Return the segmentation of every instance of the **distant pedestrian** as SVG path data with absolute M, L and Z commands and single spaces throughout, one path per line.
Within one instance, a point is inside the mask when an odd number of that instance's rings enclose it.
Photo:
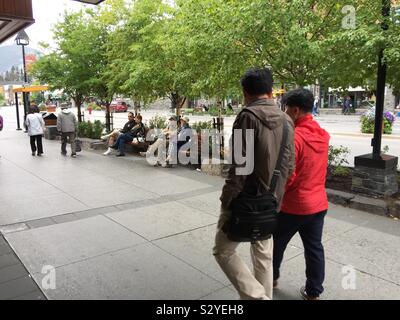
M 314 117 L 317 116 L 319 116 L 319 101 L 318 97 L 316 97 L 313 104 L 313 108 L 312 113 Z
M 346 115 L 350 114 L 351 108 L 352 108 L 351 97 L 349 96 L 346 98 L 345 99 L 343 103 L 343 114 Z
M 274 274 L 274 287 L 277 287 L 280 274 L 280 268 L 285 249 L 294 235 L 298 232 L 303 242 L 306 265 L 306 286 L 301 288 L 301 296 L 307 300 L 318 300 L 323 291 L 323 285 L 325 274 L 325 264 L 324 249 L 322 243 L 322 237 L 324 221 L 328 208 L 328 202 L 325 187 L 328 162 L 328 153 L 330 136 L 313 118 L 311 114 L 313 107 L 313 95 L 309 90 L 298 89 L 287 93 L 286 100 L 287 112 L 295 123 L 295 144 L 296 156 L 295 171 L 292 177 L 288 180 L 281 210 L 278 216 L 278 227 L 274 234 L 274 252 L 273 256 Z
M 66 145 L 69 143 L 71 144 L 71 157 L 76 157 L 76 146 L 75 142 L 77 130 L 77 119 L 75 115 L 74 115 L 66 104 L 62 104 L 61 109 L 63 110 L 59 114 L 57 120 L 57 129 L 61 136 L 61 154 L 65 156 L 67 155 Z
M 25 122 L 30 140 L 31 149 L 32 153 L 32 156 L 35 156 L 37 151 L 37 156 L 41 156 L 43 153 L 42 137 L 43 137 L 45 127 L 45 123 L 41 114 L 37 106 L 31 106 L 29 109 L 29 114 L 28 114 Z

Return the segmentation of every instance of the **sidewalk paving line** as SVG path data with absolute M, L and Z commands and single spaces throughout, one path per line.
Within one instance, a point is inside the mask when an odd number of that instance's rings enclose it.
M 329 132 L 331 136 L 346 136 L 362 138 L 373 138 L 373 134 L 352 133 L 334 132 Z M 383 135 L 382 138 L 384 141 L 385 139 L 392 140 L 400 140 L 400 136 L 398 135 Z

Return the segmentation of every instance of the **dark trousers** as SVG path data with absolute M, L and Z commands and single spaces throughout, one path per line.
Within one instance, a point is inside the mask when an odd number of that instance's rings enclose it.
M 34 136 L 30 136 L 30 142 L 32 153 L 35 153 L 37 150 L 38 152 L 38 154 L 43 154 L 42 136 L 43 135 L 36 135 Z
M 128 141 L 129 142 L 133 141 L 134 137 L 130 133 L 126 133 L 121 135 L 120 135 L 117 140 L 113 147 L 114 149 L 118 149 L 121 154 L 124 154 L 125 150 L 125 145 Z
M 324 221 L 327 211 L 324 211 L 317 214 L 307 216 L 303 216 L 288 214 L 281 212 L 278 217 L 278 226 L 274 236 L 273 268 L 274 270 L 274 281 L 280 277 L 280 268 L 286 247 L 294 235 L 299 232 L 301 238 L 304 246 L 304 252 L 306 264 L 306 291 L 309 296 L 318 297 L 324 292 L 323 284 L 325 277 L 325 262 L 324 249 L 322 243 L 322 237 Z
M 75 142 L 76 136 L 75 132 L 63 132 L 61 138 L 61 151 L 63 154 L 67 154 L 67 150 L 66 149 L 67 143 L 70 143 L 71 145 L 71 155 L 76 155 L 76 146 Z

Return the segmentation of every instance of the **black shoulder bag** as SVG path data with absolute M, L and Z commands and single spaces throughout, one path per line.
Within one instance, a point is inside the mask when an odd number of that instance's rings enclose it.
M 277 226 L 278 204 L 277 200 L 274 195 L 278 180 L 281 175 L 281 167 L 285 148 L 287 144 L 288 136 L 288 124 L 286 118 L 284 118 L 283 127 L 283 136 L 279 155 L 275 169 L 271 181 L 270 187 L 266 189 L 265 185 L 255 172 L 254 174 L 263 190 L 256 195 L 252 195 L 242 192 L 232 203 L 232 212 L 231 217 L 224 226 L 223 230 L 231 241 L 238 242 L 247 242 L 256 243 L 254 242 L 270 239 Z

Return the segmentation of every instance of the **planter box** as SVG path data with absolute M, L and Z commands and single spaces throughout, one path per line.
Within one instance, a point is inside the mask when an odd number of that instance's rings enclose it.
M 80 138 L 78 139 L 82 141 L 82 149 L 85 150 L 107 150 L 107 143 L 101 140 L 96 139 L 84 138 Z

